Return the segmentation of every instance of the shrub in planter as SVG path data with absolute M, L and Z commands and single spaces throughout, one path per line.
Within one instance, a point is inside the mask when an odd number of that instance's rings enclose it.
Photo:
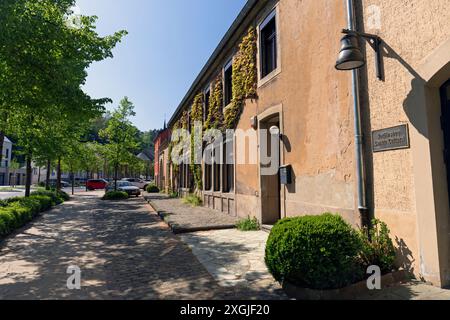
M 122 200 L 130 198 L 126 192 L 116 191 L 110 191 L 105 194 L 102 199 L 105 200 Z
M 146 191 L 149 193 L 159 193 L 160 190 L 159 189 L 156 185 L 152 184 L 151 184 L 147 186 Z
M 238 221 L 237 225 L 236 225 L 238 230 L 243 231 L 256 231 L 260 230 L 260 226 L 259 221 L 255 218 L 257 217 L 252 218 L 252 219 L 249 217 L 246 219 Z
M 396 253 L 394 245 L 390 237 L 390 231 L 385 222 L 376 219 L 372 221 L 372 227 L 369 231 L 367 228 L 361 230 L 360 235 L 363 244 L 360 256 L 362 265 L 365 269 L 370 266 L 373 265 L 379 266 L 383 274 L 386 274 L 398 269 L 395 267 Z
M 282 282 L 286 281 L 298 286 L 313 289 L 334 289 L 344 287 L 363 279 L 364 274 L 358 259 L 362 244 L 359 234 L 339 216 L 327 213 L 319 216 L 307 216 L 282 220 L 273 227 L 267 243 L 265 260 L 269 270 L 277 281 Z

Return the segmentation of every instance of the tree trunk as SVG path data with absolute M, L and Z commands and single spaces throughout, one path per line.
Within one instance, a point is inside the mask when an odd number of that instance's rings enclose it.
M 46 178 L 46 182 L 45 186 L 46 190 L 50 190 L 50 182 L 51 166 L 51 161 L 49 158 L 47 161 L 47 167 Z
M 56 187 L 57 191 L 61 191 L 61 159 L 59 156 L 57 166 L 57 178 Z
M 87 183 L 89 179 L 88 174 L 89 176 L 89 169 L 87 169 L 86 172 L 86 180 L 85 184 L 86 190 L 85 190 L 87 193 L 88 189 L 88 183 Z
M 13 188 L 17 187 L 16 186 L 17 177 L 15 169 L 14 169 L 12 173 L 10 175 L 10 186 Z M 11 175 L 14 178 L 12 179 L 11 180 Z
M 41 168 L 39 165 L 38 172 L 38 187 L 41 181 Z
M 3 131 L 0 131 L 0 168 L 1 166 L 3 154 L 3 146 L 5 138 L 5 135 Z
M 71 172 L 71 177 L 72 191 L 72 195 L 74 195 L 75 183 L 75 175 L 72 169 Z
M 25 197 L 29 197 L 31 193 L 32 171 L 32 160 L 31 155 L 28 155 L 26 159 L 26 178 L 25 193 Z
M 117 187 L 118 173 L 118 165 L 115 166 L 114 175 L 114 190 L 117 191 Z

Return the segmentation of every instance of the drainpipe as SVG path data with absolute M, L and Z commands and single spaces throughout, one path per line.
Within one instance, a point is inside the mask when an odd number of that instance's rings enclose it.
M 361 120 L 361 112 L 359 82 L 359 70 L 352 70 L 352 87 L 354 110 L 354 125 L 356 168 L 357 187 L 358 195 L 358 207 L 361 217 L 361 226 L 365 226 L 369 223 L 367 215 L 366 187 L 365 184 L 365 167 L 363 151 L 363 138 Z M 357 31 L 355 17 L 354 0 L 346 0 L 347 4 L 347 12 L 348 30 Z

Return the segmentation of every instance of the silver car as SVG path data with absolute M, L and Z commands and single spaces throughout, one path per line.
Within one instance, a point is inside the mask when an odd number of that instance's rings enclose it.
M 147 181 L 137 178 L 125 178 L 120 181 L 127 181 L 131 183 L 133 185 L 141 189 L 146 190 L 147 186 L 152 183 L 148 181 Z
M 141 195 L 141 193 L 140 188 L 137 187 L 131 184 L 130 182 L 126 181 L 117 181 L 117 191 L 120 191 L 125 192 L 130 196 L 135 196 L 137 197 Z M 107 192 L 116 190 L 115 189 L 115 184 L 116 183 L 113 182 L 109 183 L 106 190 Z

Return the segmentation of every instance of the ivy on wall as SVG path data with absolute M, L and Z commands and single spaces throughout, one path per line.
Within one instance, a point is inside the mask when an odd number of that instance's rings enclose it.
M 233 90 L 232 103 L 224 112 L 223 109 L 224 90 L 222 73 L 219 74 L 212 85 L 207 116 L 202 130 L 215 129 L 235 129 L 245 104 L 245 99 L 257 99 L 257 37 L 255 28 L 251 27 L 248 31 L 247 35 L 243 38 L 239 46 L 239 50 L 234 59 L 232 68 L 233 68 L 232 84 Z M 173 126 L 172 131 L 182 128 L 188 130 L 189 118 L 191 122 L 191 163 L 190 167 L 194 177 L 196 192 L 203 190 L 202 173 L 202 166 L 195 164 L 194 140 L 195 130 L 195 121 L 203 121 L 203 93 L 200 93 L 195 96 L 190 113 L 184 110 L 179 120 Z M 174 146 L 182 140 L 178 137 L 177 141 L 171 141 L 169 145 L 169 160 L 171 164 L 171 154 Z M 174 177 L 179 174 L 179 166 L 172 164 Z
M 221 129 L 223 125 L 223 119 L 224 121 L 223 114 L 223 85 L 222 74 L 219 75 L 214 82 L 210 98 L 208 110 L 208 116 L 204 126 L 205 129 Z
M 232 89 L 233 93 L 231 106 L 225 110 L 224 123 L 226 129 L 234 129 L 238 122 L 244 106 L 246 99 L 255 99 L 257 96 L 257 64 L 256 60 L 257 54 L 257 37 L 255 28 L 251 27 L 248 31 L 247 35 L 243 38 L 239 46 L 239 50 L 233 61 Z
M 173 140 L 171 136 L 171 140 L 168 147 L 168 153 L 169 153 L 168 157 L 168 161 L 172 169 L 173 176 L 174 176 L 178 175 L 179 171 L 179 169 L 178 165 L 174 165 L 172 161 L 172 157 L 173 147 L 178 143 L 180 139 L 177 139 Z M 180 121 L 178 120 L 179 121 L 175 122 L 172 128 L 172 132 L 177 130 L 180 129 Z M 169 177 L 169 192 L 173 192 L 172 183 L 171 179 Z
M 188 130 L 189 117 L 189 113 L 186 109 L 185 112 L 184 110 L 180 119 L 180 125 L 182 129 L 187 130 Z
M 200 192 L 203 188 L 202 177 L 202 168 L 201 164 L 195 164 L 195 147 L 196 149 L 195 140 L 196 129 L 195 126 L 195 122 L 203 122 L 203 93 L 199 93 L 194 99 L 190 114 L 191 124 L 191 161 L 190 168 L 193 175 L 195 184 L 196 192 Z

